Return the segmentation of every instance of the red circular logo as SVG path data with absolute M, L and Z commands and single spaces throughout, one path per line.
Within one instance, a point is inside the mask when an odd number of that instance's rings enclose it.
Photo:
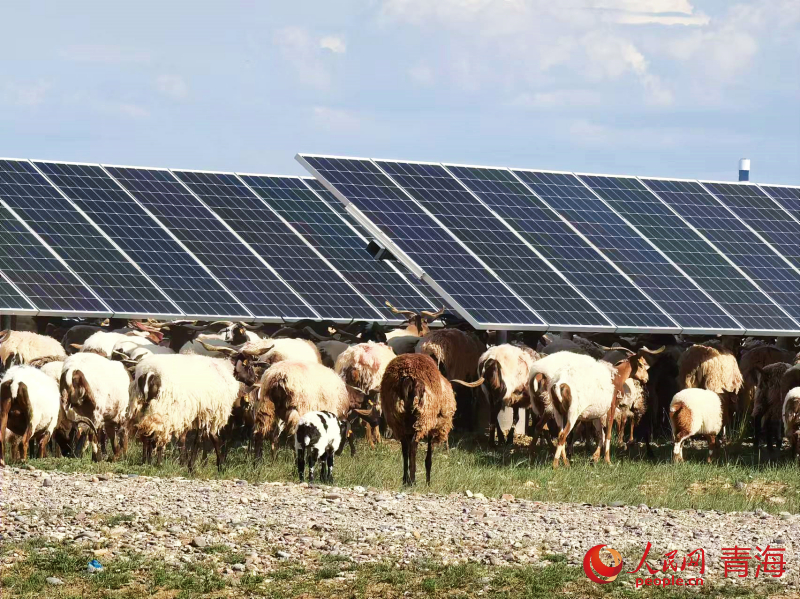
M 588 550 L 584 558 L 583 565 L 584 571 L 589 579 L 600 584 L 605 584 L 614 581 L 622 570 L 622 558 L 619 552 L 604 544 L 600 544 L 595 546 Z M 604 548 L 610 554 L 614 565 L 609 567 L 603 563 L 600 557 L 600 550 Z

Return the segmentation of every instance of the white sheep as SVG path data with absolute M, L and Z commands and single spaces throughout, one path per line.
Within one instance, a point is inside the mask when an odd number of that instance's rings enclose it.
M 180 438 L 190 431 L 194 430 L 210 439 L 215 448 L 218 469 L 222 466 L 222 457 L 218 434 L 228 421 L 235 402 L 240 392 L 240 385 L 233 376 L 233 367 L 229 360 L 211 358 L 206 356 L 173 354 L 175 355 L 153 355 L 143 358 L 136 366 L 134 379 L 130 386 L 129 421 L 131 429 L 154 443 L 160 463 L 164 447 L 174 436 Z M 195 449 L 199 446 L 196 439 Z
M 66 355 L 64 349 L 58 341 L 50 337 L 26 331 L 11 331 L 7 330 L 0 332 L 0 365 L 5 368 L 20 364 L 27 364 L 35 360 L 46 358 L 54 358 L 63 359 Z
M 63 367 L 63 361 L 53 361 L 45 364 L 39 367 L 40 371 L 54 379 L 58 383 L 60 380 L 61 374 Z
M 123 364 L 94 353 L 81 352 L 70 356 L 64 361 L 60 382 L 61 393 L 66 395 L 67 411 L 71 407 L 77 414 L 90 420 L 97 429 L 104 428 L 106 436 L 111 442 L 114 460 L 118 457 L 127 444 L 124 427 L 126 418 L 130 377 Z M 93 459 L 99 460 L 101 455 L 98 444 L 99 438 L 92 441 Z M 121 436 L 121 446 L 117 446 L 117 434 Z
M 95 353 L 110 358 L 114 355 L 114 350 L 118 343 L 127 342 L 125 343 L 144 345 L 153 345 L 152 341 L 143 336 L 132 334 L 126 334 L 114 332 L 99 331 L 90 336 L 86 340 L 80 347 L 80 352 L 87 353 Z
M 683 462 L 682 446 L 685 440 L 695 435 L 706 435 L 709 443 L 709 452 L 708 461 L 711 462 L 717 443 L 716 437 L 721 432 L 723 424 L 723 412 L 721 399 L 717 393 L 704 389 L 690 388 L 678 392 L 673 398 L 670 405 L 669 415 L 674 441 L 673 460 L 677 462 Z
M 333 484 L 333 475 L 334 455 L 340 455 L 347 441 L 349 426 L 347 420 L 339 420 L 333 413 L 325 411 L 316 411 L 307 413 L 300 418 L 295 435 L 295 449 L 299 479 L 303 483 L 305 466 L 307 457 L 309 473 L 308 480 L 310 484 L 314 482 L 314 468 L 318 461 L 321 465 L 321 481 Z
M 0 382 L 0 466 L 5 466 L 4 445 L 6 429 L 21 438 L 23 460 L 27 459 L 29 442 L 32 437 L 39 445 L 39 458 L 45 457 L 46 446 L 58 422 L 60 405 L 60 397 L 58 385 L 53 379 L 32 366 L 22 365 L 9 368 Z

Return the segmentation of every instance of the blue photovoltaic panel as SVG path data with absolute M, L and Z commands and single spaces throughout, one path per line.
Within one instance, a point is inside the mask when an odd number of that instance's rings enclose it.
M 305 184 L 318 194 L 326 204 L 355 230 L 358 237 L 365 245 L 375 237 L 351 216 L 338 198 L 320 182 L 312 177 L 302 177 Z M 427 298 L 434 303 L 423 309 L 435 311 L 448 306 L 447 302 L 442 298 L 436 290 L 424 281 L 419 279 L 398 260 L 383 261 L 391 269 L 407 280 Z
M 738 266 L 793 317 L 800 317 L 800 275 L 780 258 L 733 214 L 724 207 L 697 182 L 668 180 L 642 179 L 645 184 Z M 762 194 L 763 200 L 770 201 Z M 782 211 L 774 207 L 776 213 Z
M 639 181 L 633 178 L 581 175 L 580 178 L 668 256 L 716 300 L 749 331 L 792 330 L 799 326 L 774 304 L 745 277 L 665 205 Z
M 116 314 L 141 315 L 179 315 L 175 306 L 164 297 L 163 293 L 132 264 L 104 237 L 27 161 L 0 161 L 0 177 L 3 182 L 2 197 L 8 204 L 93 290 Z
M 685 329 L 708 330 L 742 330 L 737 323 L 703 293 L 685 276 L 640 236 L 572 174 L 516 170 L 515 174 L 552 208 L 563 216 L 582 234 L 624 271 L 642 289 L 655 300 Z
M 36 308 L 42 311 L 63 312 L 93 312 L 110 316 L 110 310 L 101 302 L 31 233 L 3 206 L 0 206 L 0 269 L 33 303 Z M 6 194 L 5 177 L 0 176 L 0 198 Z
M 305 162 L 347 199 L 352 202 L 395 243 L 412 260 L 418 265 L 477 322 L 483 324 L 521 324 L 541 325 L 545 324 L 491 274 L 441 227 L 430 219 L 426 213 L 369 160 L 302 156 Z
M 196 198 L 167 170 L 118 167 L 107 167 L 108 171 L 164 224 L 237 298 L 256 318 L 315 318 L 314 314 L 291 289 L 257 258 Z
M 607 316 L 619 327 L 652 328 L 675 328 L 675 324 L 649 299 L 532 193 L 509 171 L 504 169 L 454 166 L 445 165 L 451 172 L 546 258 Z
M 700 182 L 708 189 L 743 221 L 759 234 L 777 251 L 791 262 L 796 268 L 800 268 L 800 225 L 793 219 L 763 191 L 757 185 Z
M 388 319 L 398 319 L 397 315 L 392 313 L 385 305 L 386 300 L 397 308 L 418 311 L 432 308 L 410 284 L 384 262 L 375 260 L 367 250 L 366 245 L 350 227 L 299 178 L 246 175 L 241 175 L 244 182 L 285 219 L 335 267 L 338 271 Z
M 586 326 L 609 326 L 608 321 L 536 254 L 516 237 L 440 165 L 376 161 L 395 181 L 416 199 L 504 280 L 524 300 L 550 324 Z
M 800 187 L 791 187 L 768 185 L 758 185 L 764 191 L 779 205 L 797 220 L 800 221 Z
M 337 319 L 375 319 L 378 315 L 365 300 L 348 285 L 250 190 L 234 174 L 182 171 L 174 171 L 175 175 L 185 183 L 207 205 L 222 218 L 252 247 L 324 318 Z
M 174 300 L 185 315 L 193 317 L 248 317 L 246 310 L 212 277 L 137 203 L 99 166 L 43 162 L 37 160 L 36 164 L 58 188 L 70 198 L 122 248 L 154 282 Z

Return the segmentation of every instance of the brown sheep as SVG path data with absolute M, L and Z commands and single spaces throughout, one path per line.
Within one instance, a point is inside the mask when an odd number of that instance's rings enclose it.
M 752 413 L 754 432 L 754 448 L 759 448 L 762 428 L 766 426 L 766 442 L 768 451 L 772 452 L 774 440 L 778 439 L 778 448 L 780 448 L 780 433 L 781 411 L 785 395 L 780 395 L 782 377 L 791 366 L 787 363 L 780 362 L 771 364 L 756 370 L 754 374 L 756 386 Z
M 428 445 L 425 463 L 426 469 L 426 482 L 430 484 L 433 444 L 446 443 L 453 424 L 453 417 L 456 411 L 455 397 L 451 383 L 440 373 L 433 359 L 423 354 L 404 354 L 393 359 L 387 366 L 381 386 L 381 404 L 388 424 L 395 438 L 401 440 L 403 456 L 403 484 L 413 485 L 415 481 L 417 444 L 422 441 L 427 441 Z

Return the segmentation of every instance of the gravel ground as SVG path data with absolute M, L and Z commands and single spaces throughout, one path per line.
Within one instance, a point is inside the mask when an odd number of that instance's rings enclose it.
M 241 481 L 209 481 L 136 476 L 69 474 L 22 469 L 0 469 L 0 539 L 8 543 L 37 538 L 88 544 L 100 561 L 130 551 L 162 556 L 167 563 L 188 562 L 227 552 L 228 561 L 220 560 L 220 570 L 227 573 L 246 571 L 265 572 L 278 560 L 312 564 L 323 554 L 338 554 L 359 562 L 391 560 L 401 564 L 428 557 L 447 563 L 469 560 L 495 565 L 540 564 L 545 554 L 564 554 L 570 564 L 579 565 L 590 546 L 605 542 L 621 551 L 630 570 L 636 566 L 648 541 L 653 543 L 649 561 L 655 565 L 666 550 L 679 549 L 679 557 L 698 547 L 706 551 L 707 580 L 722 577 L 721 548 L 728 547 L 784 546 L 787 572 L 782 581 L 795 591 L 798 587 L 798 570 L 793 551 L 800 538 L 800 516 L 758 512 L 720 513 L 709 511 L 656 509 L 645 506 L 598 506 L 520 501 L 507 494 L 501 498 L 486 498 L 479 494 L 441 496 L 411 493 L 394 493 L 358 487 L 350 489 L 279 483 L 254 485 Z M 8 552 L 3 559 L 6 568 L 19 558 Z

